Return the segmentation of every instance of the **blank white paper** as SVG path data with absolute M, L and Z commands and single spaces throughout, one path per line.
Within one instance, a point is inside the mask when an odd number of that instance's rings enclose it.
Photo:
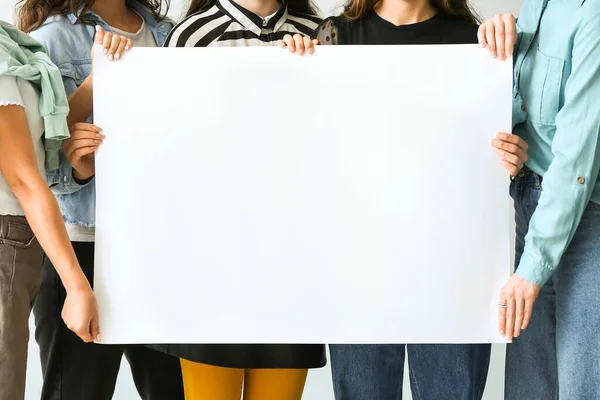
M 132 49 L 117 63 L 97 55 L 95 67 L 95 122 L 107 136 L 96 157 L 97 211 L 95 289 L 99 303 L 103 343 L 480 343 L 504 341 L 497 331 L 497 298 L 510 270 L 508 175 L 489 143 L 497 131 L 511 132 L 512 62 L 493 60 L 484 49 L 468 46 L 346 46 L 317 48 L 315 56 L 299 57 L 277 48 Z

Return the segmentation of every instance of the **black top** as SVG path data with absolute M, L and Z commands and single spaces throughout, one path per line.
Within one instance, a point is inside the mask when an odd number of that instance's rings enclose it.
M 476 44 L 478 26 L 464 19 L 440 13 L 428 20 L 413 24 L 397 26 L 385 20 L 372 10 L 359 19 L 351 22 L 342 16 L 327 18 L 312 35 L 323 45 L 331 44 L 354 45 L 423 45 L 446 44 Z

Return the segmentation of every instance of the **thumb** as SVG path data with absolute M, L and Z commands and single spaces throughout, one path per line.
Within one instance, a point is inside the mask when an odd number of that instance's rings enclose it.
M 100 337 L 100 331 L 97 311 L 93 316 L 90 323 L 90 332 L 95 342 L 100 342 L 101 338 Z

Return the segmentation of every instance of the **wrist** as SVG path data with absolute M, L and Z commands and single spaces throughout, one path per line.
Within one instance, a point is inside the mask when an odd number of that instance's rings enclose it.
M 93 172 L 92 174 L 85 174 L 73 168 L 72 176 L 76 183 L 80 184 L 81 185 L 85 184 L 94 176 Z
M 79 263 L 72 267 L 77 270 L 70 278 L 62 282 L 65 289 L 67 293 L 82 293 L 91 292 L 92 290 L 91 286 L 89 282 L 86 277 L 81 270 Z

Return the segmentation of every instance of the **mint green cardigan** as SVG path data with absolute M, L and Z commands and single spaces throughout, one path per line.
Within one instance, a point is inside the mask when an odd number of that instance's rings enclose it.
M 21 32 L 12 25 L 0 20 L 0 76 L 5 75 L 15 76 L 29 81 L 37 86 L 40 90 L 40 100 L 39 109 L 45 125 L 46 170 L 54 170 L 59 167 L 58 154 L 62 141 L 70 136 L 66 118 L 69 111 L 68 101 L 66 96 L 60 71 L 51 61 L 42 45 L 29 36 Z

